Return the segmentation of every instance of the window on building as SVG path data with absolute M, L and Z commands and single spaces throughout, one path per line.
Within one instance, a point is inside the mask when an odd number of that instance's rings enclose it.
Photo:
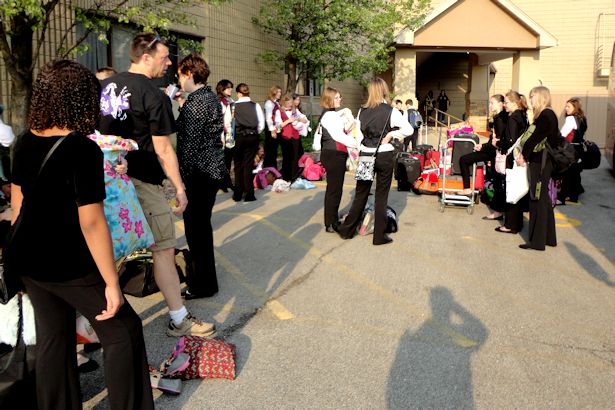
M 312 73 L 309 69 L 305 70 L 301 65 L 297 65 L 297 70 L 301 75 L 297 82 L 297 88 L 296 90 L 297 94 L 304 96 L 321 96 L 323 88 L 323 83 L 319 80 L 315 79 Z
M 116 23 L 112 24 L 107 35 L 108 43 L 99 40 L 97 33 L 90 33 L 85 41 L 89 47 L 88 51 L 78 56 L 77 60 L 94 72 L 99 68 L 109 66 L 120 72 L 128 70 L 130 63 L 128 51 L 132 40 L 140 31 L 136 26 Z M 165 40 L 169 48 L 169 54 L 172 64 L 167 70 L 165 77 L 154 80 L 158 86 L 163 87 L 176 81 L 177 63 L 185 56 L 196 50 L 195 45 L 202 44 L 203 38 L 183 34 L 171 31 Z M 80 38 L 85 31 L 83 27 L 78 24 L 76 37 Z

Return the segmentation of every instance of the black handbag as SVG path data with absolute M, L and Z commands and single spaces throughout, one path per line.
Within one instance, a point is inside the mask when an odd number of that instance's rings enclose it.
M 12 347 L 4 344 L 0 344 L 0 408 L 5 409 L 14 408 L 33 409 L 37 409 L 34 371 L 35 365 L 35 346 L 26 346 L 22 338 L 23 324 L 22 303 L 21 296 L 18 301 L 19 311 L 18 334 L 16 345 Z
M 19 277 L 11 272 L 10 266 L 12 262 L 10 256 L 9 258 L 10 253 L 6 252 L 15 236 L 23 218 L 25 207 L 25 197 L 22 201 L 19 215 L 10 230 L 7 238 L 5 247 L 2 251 L 2 255 L 0 257 L 0 303 L 5 304 L 15 296 L 19 291 L 23 290 L 23 285 Z M 40 175 L 44 167 L 51 156 L 60 144 L 64 141 L 66 137 L 60 137 L 49 151 L 43 160 L 37 175 L 37 180 Z
M 577 155 L 574 146 L 569 142 L 563 138 L 559 138 L 557 143 L 554 147 L 547 141 L 545 145 L 551 159 L 553 167 L 552 176 L 556 179 L 560 179 L 563 174 L 575 163 L 577 162 Z
M 136 252 L 126 258 L 119 269 L 120 285 L 123 293 L 137 297 L 144 297 L 158 292 L 159 289 L 155 281 L 153 260 L 151 252 Z M 189 251 L 175 249 L 175 264 L 179 279 L 181 283 L 185 282 L 186 277 L 192 270 L 192 259 Z

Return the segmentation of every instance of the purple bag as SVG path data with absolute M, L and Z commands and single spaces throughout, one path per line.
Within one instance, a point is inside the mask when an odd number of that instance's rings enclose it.
M 549 196 L 551 200 L 552 207 L 555 207 L 557 202 L 557 187 L 555 182 L 553 179 L 549 179 L 548 190 Z

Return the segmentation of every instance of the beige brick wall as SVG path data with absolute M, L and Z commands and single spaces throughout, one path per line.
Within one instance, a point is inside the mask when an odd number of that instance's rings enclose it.
M 541 50 L 540 55 L 540 79 L 545 86 L 549 87 L 553 95 L 553 108 L 559 115 L 562 111 L 566 100 L 573 96 L 581 96 L 588 119 L 588 136 L 603 146 L 606 133 L 606 113 L 607 79 L 597 77 L 595 63 L 597 48 L 600 42 L 597 35 L 599 13 L 615 13 L 615 0 L 551 0 L 547 1 L 525 0 L 511 0 L 515 5 L 558 40 L 558 46 Z M 512 58 L 504 58 L 493 63 L 498 71 L 490 88 L 491 93 L 504 93 L 512 87 Z M 607 52 L 609 59 L 615 35 L 615 30 L 608 29 L 606 34 Z M 432 0 L 432 7 L 436 7 L 445 0 Z M 486 36 L 492 28 L 487 23 L 485 27 Z M 526 95 L 529 90 L 518 90 Z

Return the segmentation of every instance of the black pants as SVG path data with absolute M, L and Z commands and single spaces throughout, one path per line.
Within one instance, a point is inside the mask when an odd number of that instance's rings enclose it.
M 381 244 L 385 242 L 387 221 L 387 217 L 386 212 L 389 193 L 392 179 L 395 154 L 394 152 L 382 152 L 377 154 L 375 164 L 375 179 L 376 183 L 374 213 L 374 233 L 373 244 Z M 372 181 L 357 181 L 355 196 L 349 212 L 339 230 L 340 235 L 344 237 L 352 237 L 355 233 L 364 211 L 372 185 Z
M 210 179 L 206 174 L 198 172 L 188 176 L 185 181 L 188 204 L 183 216 L 184 217 L 185 235 L 192 259 L 192 274 L 187 276 L 187 283 L 191 293 L 202 296 L 212 296 L 218 292 L 218 286 L 215 263 L 213 237 L 213 229 L 211 223 L 212 210 L 214 206 L 219 183 Z
M 23 281 L 34 308 L 36 323 L 37 342 L 36 379 L 37 399 L 40 410 L 50 409 L 65 410 L 82 409 L 82 401 L 75 349 L 76 343 L 76 310 L 87 318 L 99 337 L 104 350 L 105 383 L 108 390 L 110 408 L 119 410 L 132 409 L 154 409 L 141 321 L 126 300 L 114 318 L 98 322 L 94 317 L 106 309 L 105 285 L 100 274 L 96 273 L 84 278 L 63 283 L 43 282 L 24 277 Z
M 411 150 L 415 150 L 417 146 L 418 134 L 419 130 L 415 128 L 413 134 L 409 136 L 404 138 L 404 151 L 410 151 L 410 144 L 412 144 L 412 146 Z
M 254 168 L 254 160 L 259 148 L 259 138 L 257 134 L 240 135 L 236 139 L 236 144 L 234 149 L 235 175 L 235 197 L 239 200 L 244 193 L 249 198 L 254 196 L 254 187 L 253 182 L 254 176 L 252 172 Z
M 277 138 L 273 138 L 270 131 L 267 129 L 265 129 L 265 136 L 264 147 L 265 155 L 263 161 L 263 168 L 270 167 L 278 169 L 277 158 L 278 152 L 279 140 L 281 137 L 278 132 Z
M 234 159 L 234 157 L 235 147 L 233 148 L 224 148 L 224 157 L 225 165 L 227 169 L 228 172 L 223 182 L 222 186 L 225 188 L 232 188 L 233 186 L 231 178 L 231 166 Z
M 584 190 L 581 184 L 581 177 L 582 167 L 580 163 L 575 163 L 565 172 L 562 178 L 561 183 L 560 191 L 558 197 L 563 203 L 568 197 L 573 201 L 577 200 L 580 194 L 584 192 Z
M 485 164 L 489 161 L 493 159 L 488 152 L 476 151 L 471 153 L 464 155 L 460 158 L 459 163 L 463 184 L 463 189 L 469 189 L 471 186 L 471 182 L 470 178 L 471 170 L 472 165 L 479 162 L 484 162 Z
M 530 216 L 529 223 L 529 244 L 532 248 L 544 250 L 546 245 L 553 246 L 557 246 L 555 221 L 552 203 L 548 191 L 548 186 L 552 168 L 549 158 L 541 175 L 541 162 L 530 162 L 529 167 L 529 188 L 530 192 L 529 211 Z M 540 196 L 536 199 L 532 194 L 536 189 L 537 181 L 541 181 L 542 186 Z
M 520 232 L 523 228 L 523 212 L 527 209 L 528 205 L 529 196 L 527 195 L 522 198 L 515 204 L 507 203 L 506 208 L 504 212 L 504 226 L 509 229 L 515 232 Z
M 325 226 L 329 226 L 335 224 L 339 221 L 339 207 L 343 192 L 343 186 L 346 169 L 346 161 L 348 157 L 348 153 L 334 150 L 322 150 L 320 159 L 322 164 L 326 171 L 326 183 L 327 181 L 324 203 L 324 222 Z
M 297 139 L 287 139 L 281 138 L 280 143 L 282 151 L 282 167 L 281 171 L 282 177 L 285 181 L 292 182 L 298 175 L 299 145 L 300 141 Z

